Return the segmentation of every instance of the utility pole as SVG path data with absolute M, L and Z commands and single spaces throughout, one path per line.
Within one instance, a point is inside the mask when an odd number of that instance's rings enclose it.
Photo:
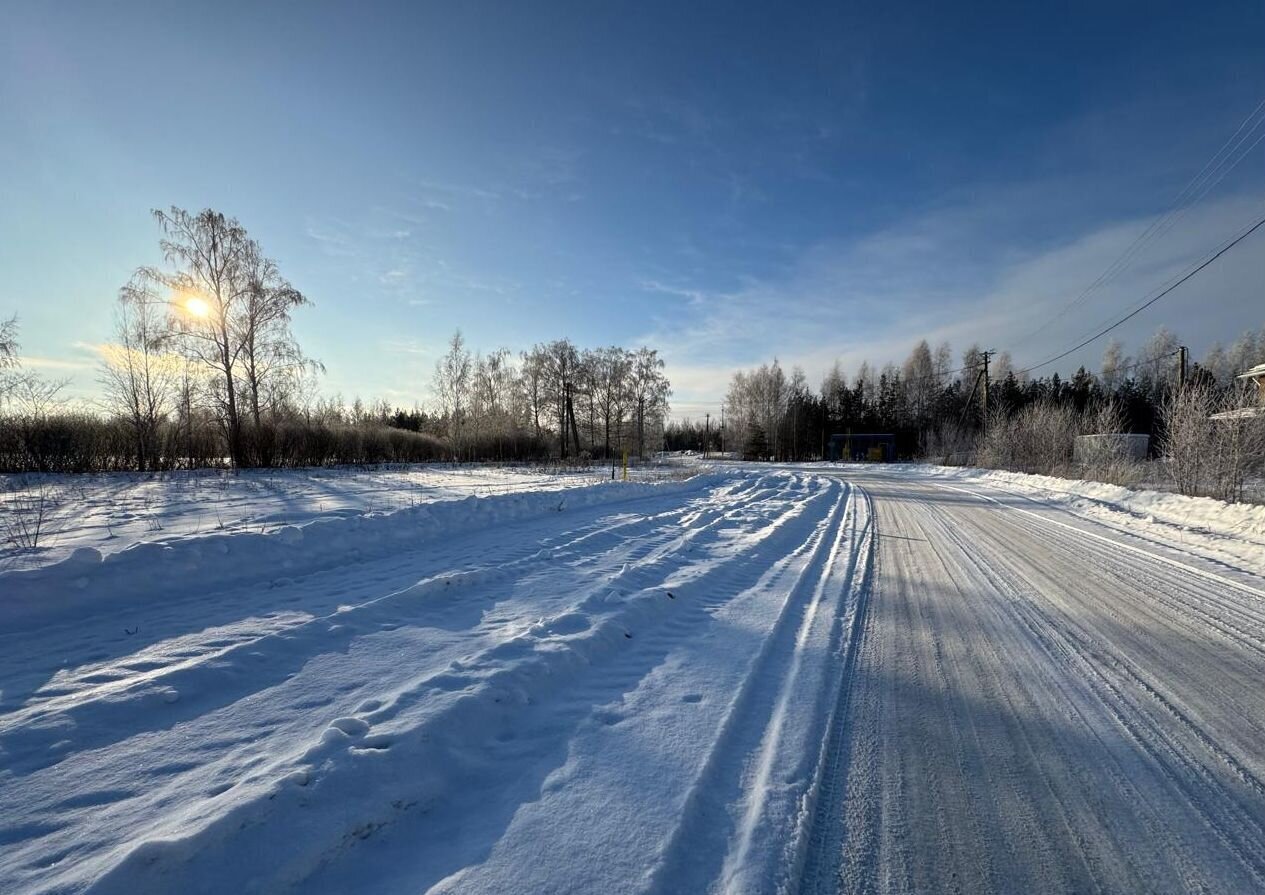
M 983 371 L 982 376 L 983 389 L 982 396 L 983 416 L 982 431 L 985 438 L 987 438 L 988 416 L 989 410 L 988 406 L 989 392 L 989 364 L 991 356 L 996 352 L 992 350 L 987 350 L 982 352 Z
M 725 433 L 724 406 L 722 405 L 720 428 L 720 451 L 723 455 L 725 451 L 724 441 Z
M 1186 385 L 1188 377 L 1188 349 L 1185 345 L 1179 347 L 1178 351 L 1179 357 L 1179 389 L 1184 389 Z
M 638 396 L 638 421 L 637 425 L 638 439 L 638 458 L 644 457 L 644 397 Z
M 560 415 L 560 458 L 564 460 L 567 456 L 567 442 L 568 438 L 567 427 L 567 407 L 569 403 L 569 392 L 570 386 L 569 382 L 563 379 L 563 398 L 562 411 Z
M 710 428 L 710 412 L 705 412 L 705 435 L 703 443 L 703 459 L 707 458 Z

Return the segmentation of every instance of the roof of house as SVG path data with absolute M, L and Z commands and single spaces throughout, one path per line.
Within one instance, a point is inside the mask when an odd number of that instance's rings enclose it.
M 1209 418 L 1215 420 L 1246 419 L 1255 418 L 1261 414 L 1261 408 L 1251 407 L 1244 407 L 1216 413 L 1212 414 Z

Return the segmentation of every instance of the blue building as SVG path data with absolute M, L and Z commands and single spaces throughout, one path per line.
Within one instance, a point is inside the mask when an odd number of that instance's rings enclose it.
M 830 437 L 828 448 L 828 458 L 833 461 L 860 461 L 893 462 L 896 457 L 896 438 L 894 434 L 835 434 Z

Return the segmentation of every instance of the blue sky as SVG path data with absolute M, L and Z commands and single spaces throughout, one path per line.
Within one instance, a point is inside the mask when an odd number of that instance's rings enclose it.
M 566 336 L 584 345 L 649 343 L 665 351 L 680 413 L 699 412 L 721 398 L 731 370 L 773 358 L 801 363 L 815 382 L 830 361 L 900 360 L 919 337 L 1011 350 L 1020 365 L 1057 352 L 1265 212 L 1265 143 L 1261 144 L 1140 260 L 1077 312 L 1019 340 L 1090 283 L 1171 200 L 1265 96 L 1265 6 L 1259 3 L 765 5 L 656 3 L 148 4 L 6 3 L 0 35 L 0 315 L 18 312 L 32 366 L 75 376 L 76 394 L 92 394 L 94 348 L 108 336 L 114 294 L 135 266 L 158 261 L 152 206 L 212 207 L 238 217 L 314 303 L 294 324 L 304 346 L 329 367 L 325 390 L 407 403 L 427 398 L 434 359 L 455 326 L 484 350 Z M 1120 331 L 1136 345 L 1163 322 L 1196 350 L 1265 322 L 1265 241 L 1255 238 Z M 1101 344 L 1066 361 L 1096 364 Z

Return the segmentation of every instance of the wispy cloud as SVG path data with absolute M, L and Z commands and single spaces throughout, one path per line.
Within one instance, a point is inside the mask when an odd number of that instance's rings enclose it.
M 644 279 L 638 285 L 642 291 L 673 296 L 686 299 L 692 305 L 702 305 L 710 299 L 723 298 L 723 294 L 715 293 L 710 293 L 705 290 L 663 283 L 654 279 Z
M 22 367 L 37 370 L 46 370 L 58 372 L 76 372 L 94 369 L 97 365 L 96 361 L 81 359 L 58 358 L 39 356 L 26 356 L 21 359 Z
M 425 356 L 434 353 L 425 344 L 415 339 L 405 339 L 401 340 L 386 340 L 381 343 L 382 350 L 391 353 L 418 356 Z
M 308 219 L 304 230 L 308 238 L 316 242 L 321 252 L 328 256 L 341 259 L 355 257 L 358 253 L 352 243 L 349 233 L 349 229 L 343 222 L 329 218 L 322 220 Z
M 687 298 L 684 315 L 662 313 L 644 341 L 662 347 L 673 379 L 692 382 L 688 395 L 695 401 L 719 399 L 731 370 L 779 357 L 784 364 L 799 363 L 816 380 L 836 358 L 852 369 L 863 360 L 900 362 L 919 338 L 950 341 L 958 352 L 972 342 L 1012 352 L 1020 365 L 1037 362 L 1074 343 L 1179 273 L 1263 210 L 1257 196 L 1228 197 L 1199 208 L 1073 313 L 1055 316 L 1122 252 L 1149 223 L 1148 218 L 1099 223 L 1070 238 L 1024 246 L 1000 237 L 1008 217 L 1026 212 L 1008 207 L 1005 193 L 968 203 L 950 204 L 856 240 L 819 242 L 805 249 L 785 277 L 756 279 L 734 292 L 716 296 L 654 280 L 643 280 L 638 286 Z M 1265 252 L 1248 250 L 1227 258 L 1190 288 L 1120 331 L 1136 342 L 1165 321 L 1198 350 L 1215 339 L 1232 339 L 1245 324 L 1260 325 L 1243 313 L 1265 276 Z M 1094 344 L 1068 362 L 1094 365 L 1103 345 Z M 1200 315 L 1189 314 L 1190 301 L 1198 300 Z

